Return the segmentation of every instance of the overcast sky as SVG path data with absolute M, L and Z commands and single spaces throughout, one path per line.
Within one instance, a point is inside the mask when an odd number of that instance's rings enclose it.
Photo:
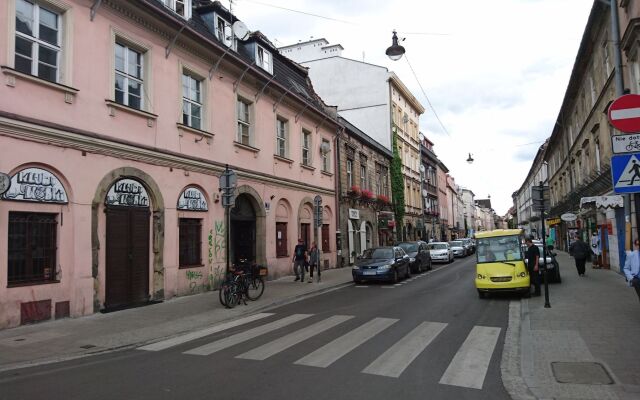
M 342 56 L 384 66 L 394 71 L 426 108 L 420 120 L 421 131 L 435 144 L 434 151 L 449 169 L 458 184 L 472 190 L 478 199 L 491 195 L 492 205 L 499 215 L 504 215 L 512 205 L 511 194 L 521 186 L 539 146 L 550 134 L 561 104 L 580 41 L 592 4 L 592 0 L 403 0 L 399 1 L 357 0 L 233 0 L 233 12 L 252 30 L 261 30 L 279 47 L 315 38 L 325 38 L 332 44 L 340 43 L 344 48 Z M 391 43 L 391 33 L 394 28 L 405 38 L 406 57 L 394 62 L 385 57 L 385 50 Z M 420 88 L 419 81 L 446 130 L 441 127 Z M 278 8 L 287 8 L 328 18 L 316 17 Z M 471 152 L 475 162 L 469 166 L 465 161 Z M 229 0 L 222 0 L 223 5 L 229 8 Z M 418 80 L 414 77 L 409 65 L 415 70 Z

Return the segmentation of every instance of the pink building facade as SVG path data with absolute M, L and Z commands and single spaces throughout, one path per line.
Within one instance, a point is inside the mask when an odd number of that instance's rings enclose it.
M 125 0 L 5 0 L 0 5 L 0 149 L 0 171 L 10 176 L 11 187 L 0 199 L 0 327 L 129 307 L 213 289 L 223 277 L 227 251 L 232 262 L 244 258 L 268 266 L 270 278 L 291 274 L 291 255 L 297 238 L 319 243 L 324 269 L 336 266 L 335 138 L 338 126 L 334 113 L 322 103 L 308 83 L 306 71 L 280 55 L 259 31 L 239 40 L 228 29 L 237 19 L 217 3 L 199 7 L 187 0 L 185 10 L 173 1 Z M 218 180 L 227 164 L 238 174 L 235 204 L 227 224 Z M 322 224 L 314 227 L 314 198 L 322 199 Z M 230 225 L 230 249 L 224 248 L 227 225 Z

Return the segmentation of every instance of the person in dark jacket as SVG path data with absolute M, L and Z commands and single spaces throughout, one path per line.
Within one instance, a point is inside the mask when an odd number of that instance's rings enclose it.
M 309 257 L 310 271 L 309 282 L 310 284 L 313 280 L 314 269 L 317 270 L 317 280 L 319 283 L 321 279 L 320 260 L 320 253 L 318 248 L 316 242 L 313 242 L 311 248 L 309 252 Z
M 589 255 L 590 251 L 590 247 L 580 238 L 579 234 L 577 240 L 572 243 L 569 249 L 569 253 L 574 257 L 575 261 L 576 268 L 578 273 L 581 277 L 585 276 L 585 266 L 586 260 Z
M 537 246 L 533 244 L 532 240 L 529 236 L 525 241 L 527 248 L 526 252 L 525 257 L 527 261 L 527 268 L 530 278 L 530 284 L 534 286 L 534 291 L 533 296 L 540 296 L 541 292 L 540 287 L 539 262 L 540 252 Z

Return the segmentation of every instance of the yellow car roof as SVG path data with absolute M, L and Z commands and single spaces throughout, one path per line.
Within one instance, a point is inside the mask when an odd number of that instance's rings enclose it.
M 478 238 L 501 237 L 502 236 L 514 236 L 523 234 L 523 229 L 499 229 L 497 230 L 476 232 L 475 237 Z

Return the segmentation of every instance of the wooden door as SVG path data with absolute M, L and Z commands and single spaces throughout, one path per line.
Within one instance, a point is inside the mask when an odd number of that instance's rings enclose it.
M 301 223 L 301 228 L 300 237 L 302 238 L 303 242 L 307 247 L 309 249 L 311 246 L 310 225 L 311 224 L 305 223 Z
M 107 207 L 106 236 L 106 260 L 105 307 L 109 309 L 120 308 L 148 301 L 149 297 L 149 210 L 145 209 L 122 207 Z

